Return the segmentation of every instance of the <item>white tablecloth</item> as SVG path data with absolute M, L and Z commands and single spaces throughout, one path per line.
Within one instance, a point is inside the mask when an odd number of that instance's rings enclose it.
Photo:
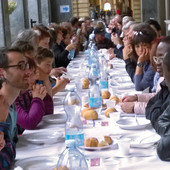
M 105 158 L 113 157 L 112 158 L 120 161 L 120 170 L 170 170 L 170 163 L 161 161 L 157 156 L 156 151 L 156 147 L 155 145 L 145 149 L 133 148 L 130 149 L 130 155 L 132 156 L 118 158 L 119 151 L 117 145 L 113 145 L 113 147 L 105 150 L 93 151 L 89 151 L 81 149 L 80 150 L 85 156 L 88 162 L 92 159 L 100 158 L 100 166 L 96 166 L 90 167 L 89 165 L 89 169 L 98 169 L 102 170 L 104 169 L 101 159 Z M 33 144 L 24 140 L 21 136 L 17 145 L 16 154 L 16 160 L 38 156 L 50 156 L 59 155 L 64 150 L 65 146 L 64 139 L 60 142 L 53 144 L 39 145 Z M 121 135 L 130 134 L 139 134 L 145 132 L 151 131 L 155 131 L 149 126 L 147 128 L 140 130 L 127 130 L 121 129 L 118 125 L 110 123 L 110 119 L 103 116 L 100 117 L 100 121 L 96 121 L 99 123 L 95 123 L 95 128 L 90 125 L 84 128 L 85 137 L 91 136 L 100 138 L 106 135 L 108 135 L 115 139 L 114 142 L 116 142 L 116 138 L 120 137 Z M 37 130 L 25 130 L 24 135 L 31 133 L 42 131 L 44 129 L 48 130 L 48 134 L 53 130 L 59 131 L 64 134 L 64 124 L 48 124 L 42 121 L 38 126 Z M 82 52 L 76 59 L 71 62 L 70 67 L 68 67 L 68 71 L 72 76 L 73 82 L 72 80 L 71 85 L 75 84 L 74 77 L 79 75 L 80 69 L 76 67 L 76 68 L 73 67 L 75 63 L 79 64 L 84 56 Z M 62 113 L 64 114 L 62 102 L 55 102 L 55 114 Z M 122 94 L 134 94 L 136 90 L 132 89 L 122 90 Z M 58 97 L 63 99 L 67 92 L 61 92 L 54 97 Z M 113 65 L 114 63 L 122 62 L 122 66 L 124 64 L 123 61 L 116 59 L 112 61 Z M 101 126 L 102 121 L 108 122 L 107 126 Z M 125 73 L 125 69 L 122 67 L 117 70 L 122 69 L 122 72 Z M 121 90 L 119 90 L 117 94 L 121 95 Z M 114 94 L 115 93 L 114 89 L 110 88 Z M 113 71 L 114 73 L 114 68 Z

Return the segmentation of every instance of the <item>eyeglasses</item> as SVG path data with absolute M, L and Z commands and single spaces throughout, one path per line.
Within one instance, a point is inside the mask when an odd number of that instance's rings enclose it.
M 4 68 L 16 67 L 21 70 L 25 70 L 30 68 L 30 67 L 29 63 L 28 63 L 24 61 L 20 61 L 17 65 L 9 65 Z
M 158 63 L 162 63 L 165 55 L 161 56 L 157 57 L 159 56 L 153 56 L 153 61 L 157 64 Z

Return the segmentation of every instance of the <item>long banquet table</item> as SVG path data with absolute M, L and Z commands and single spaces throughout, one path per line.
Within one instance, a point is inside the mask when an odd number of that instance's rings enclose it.
M 120 128 L 117 124 L 108 118 L 107 119 L 104 115 L 100 115 L 98 120 L 94 121 L 84 121 L 84 129 L 85 137 L 94 137 L 101 138 L 107 135 L 111 136 L 114 141 L 113 145 L 108 148 L 100 150 L 90 150 L 80 149 L 80 150 L 85 156 L 89 166 L 89 169 L 94 169 L 104 170 L 104 161 L 108 159 L 112 159 L 120 161 L 119 170 L 155 170 L 160 169 L 165 170 L 169 170 L 170 166 L 169 162 L 164 162 L 159 159 L 156 153 L 156 143 L 148 147 L 138 148 L 130 147 L 130 154 L 126 156 L 120 156 L 119 151 L 116 141 L 118 139 L 122 136 L 139 134 L 155 133 L 154 129 L 149 125 L 144 128 L 140 129 L 131 129 L 129 130 Z M 55 157 L 57 163 L 58 158 L 61 153 L 65 148 L 64 137 L 64 123 L 61 122 L 57 124 L 51 123 L 44 119 L 43 119 L 38 126 L 36 130 L 25 130 L 23 135 L 19 139 L 16 150 L 16 167 L 18 166 L 23 167 L 34 163 L 34 159 L 39 157 L 44 156 L 44 159 L 50 157 Z M 66 88 L 66 90 L 58 93 L 54 96 L 54 102 L 55 106 L 54 109 L 55 114 L 61 114 L 65 115 L 63 107 L 63 100 L 67 93 L 67 89 L 76 83 L 78 83 L 75 79 L 81 75 L 85 76 L 85 73 L 81 73 L 86 71 L 85 66 L 86 58 L 85 60 L 85 55 L 82 51 L 73 61 L 71 61 L 68 67 L 68 71 L 71 76 L 71 81 Z M 113 69 L 108 70 L 110 75 L 109 90 L 113 95 L 115 94 L 121 97 L 126 94 L 135 94 L 136 92 L 132 83 L 124 84 L 124 88 L 119 88 L 118 86 L 114 86 L 118 79 L 118 83 L 125 80 L 129 82 L 127 74 L 124 67 L 124 61 L 118 59 L 114 59 L 110 62 L 113 64 Z M 39 133 L 43 132 L 47 137 L 55 131 L 61 134 L 57 141 L 50 143 L 51 139 L 47 140 L 44 144 L 38 144 L 29 140 L 28 140 L 32 134 L 37 140 L 39 136 Z M 121 113 L 121 118 L 134 118 L 134 114 L 129 114 Z M 40 169 L 42 170 L 47 168 L 39 166 L 39 168 L 36 166 L 31 169 Z M 138 120 L 142 119 L 145 116 L 137 116 Z M 88 91 L 83 90 L 80 96 Z M 31 159 L 32 163 L 29 164 L 27 160 Z

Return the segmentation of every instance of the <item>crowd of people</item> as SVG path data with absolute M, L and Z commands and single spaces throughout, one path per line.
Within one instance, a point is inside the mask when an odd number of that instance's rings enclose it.
M 44 115 L 53 114 L 53 95 L 62 90 L 69 83 L 69 79 L 62 77 L 62 73 L 67 72 L 67 67 L 69 63 L 79 52 L 87 49 L 90 35 L 94 35 L 93 41 L 98 49 L 106 49 L 111 61 L 115 56 L 125 61 L 126 70 L 131 79 L 134 84 L 137 91 L 145 91 L 146 93 L 123 97 L 121 107 L 124 112 L 128 113 L 145 114 L 147 119 L 150 119 L 153 127 L 162 137 L 157 149 L 159 157 L 163 160 L 170 161 L 170 153 L 169 149 L 170 141 L 169 133 L 170 123 L 170 108 L 169 104 L 170 84 L 170 37 L 165 37 L 161 35 L 161 27 L 157 21 L 150 19 L 142 23 L 138 23 L 130 16 L 115 15 L 110 21 L 108 25 L 101 20 L 93 20 L 89 17 L 81 18 L 73 17 L 67 22 L 63 22 L 59 24 L 55 23 L 51 23 L 47 26 L 40 24 L 18 33 L 15 40 L 10 47 L 6 47 L 0 48 L 0 150 L 0 169 L 9 169 L 15 159 L 16 152 L 15 149 L 19 134 L 22 134 L 25 129 L 35 129 L 42 119 Z M 56 79 L 51 78 L 55 75 Z

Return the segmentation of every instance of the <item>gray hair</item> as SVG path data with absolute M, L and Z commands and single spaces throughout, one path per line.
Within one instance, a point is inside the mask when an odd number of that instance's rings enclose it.
M 21 32 L 17 35 L 16 41 L 20 41 L 18 40 L 28 42 L 34 45 L 35 45 L 35 37 L 40 35 L 40 32 L 37 30 L 25 29 L 27 30 L 25 30 Z

